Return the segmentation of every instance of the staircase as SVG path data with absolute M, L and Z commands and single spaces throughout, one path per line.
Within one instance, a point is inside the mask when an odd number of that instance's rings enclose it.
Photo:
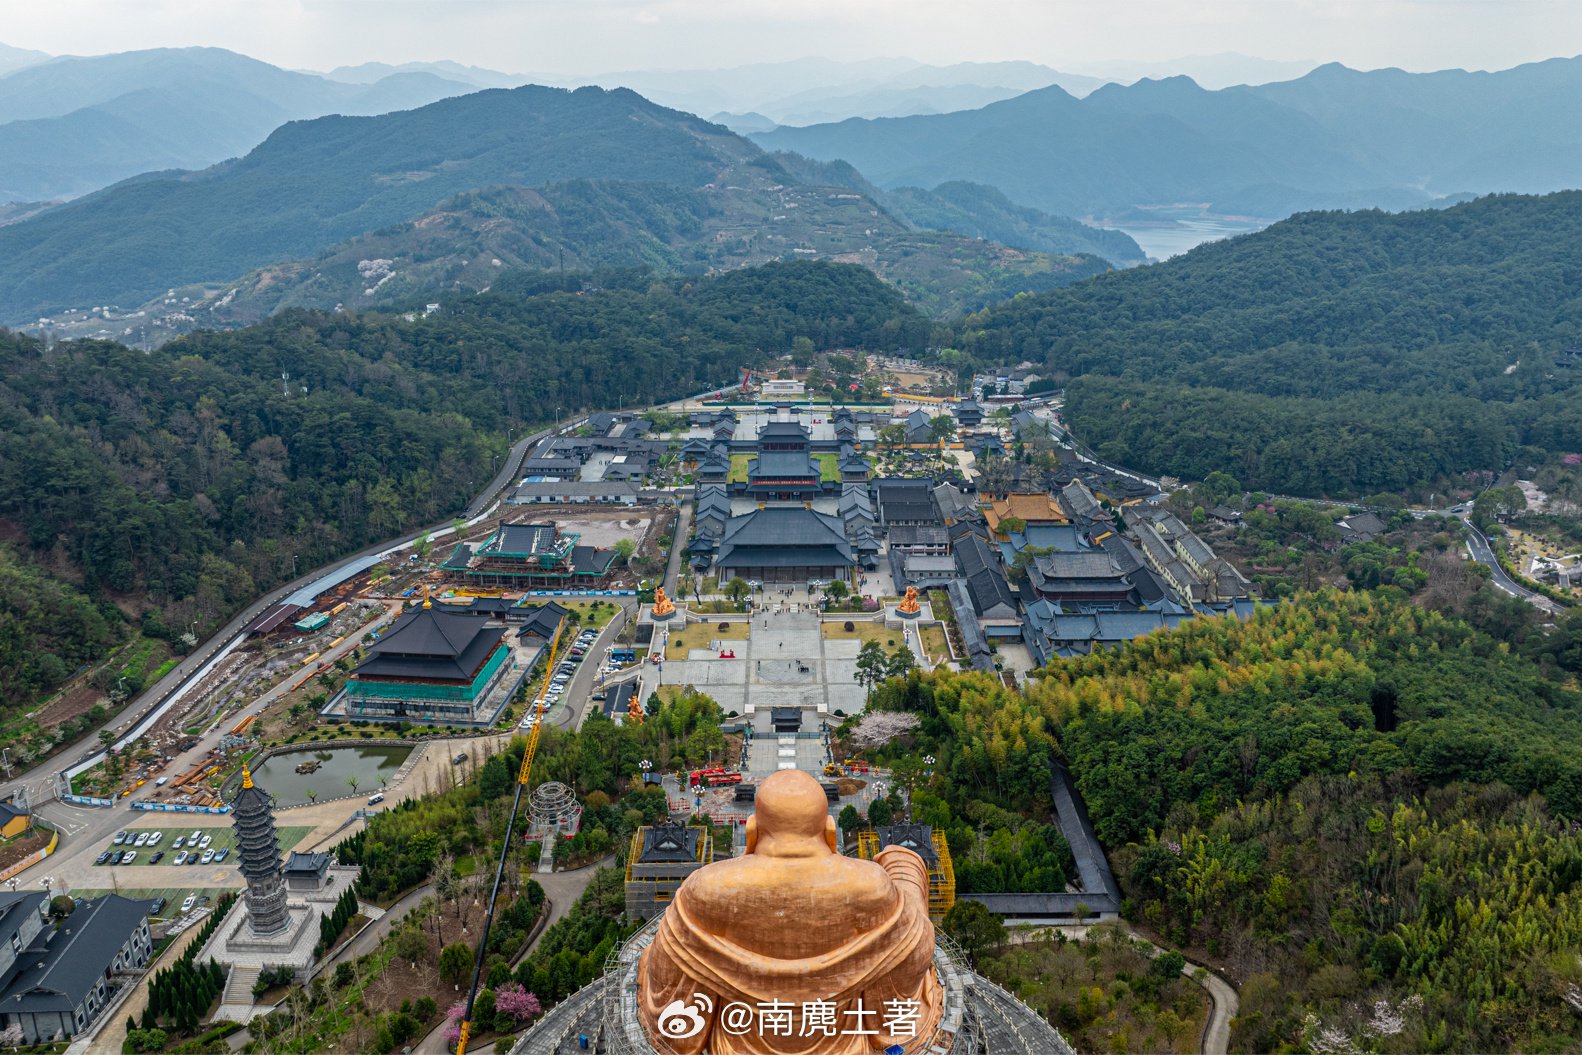
M 254 966 L 242 966 L 238 965 L 231 968 L 221 999 L 221 1005 L 237 1005 L 250 1008 L 254 1002 L 253 987 L 261 975 L 261 968 Z

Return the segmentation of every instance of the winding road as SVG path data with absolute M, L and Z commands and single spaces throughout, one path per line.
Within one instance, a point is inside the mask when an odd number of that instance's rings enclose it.
M 1441 512 L 1442 516 L 1454 517 L 1460 521 L 1467 539 L 1468 549 L 1476 561 L 1489 567 L 1493 584 L 1499 589 L 1530 604 L 1552 616 L 1560 614 L 1562 608 L 1552 600 L 1523 586 L 1510 577 L 1502 567 L 1483 533 L 1470 523 L 1466 515 L 1452 512 Z

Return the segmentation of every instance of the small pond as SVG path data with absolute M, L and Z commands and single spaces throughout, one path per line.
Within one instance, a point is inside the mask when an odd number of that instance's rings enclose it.
M 253 774 L 254 782 L 273 796 L 279 808 L 315 801 L 310 792 L 316 793 L 316 801 L 325 801 L 354 794 L 370 796 L 393 776 L 410 755 L 413 748 L 405 745 L 370 745 L 316 748 L 306 747 L 277 754 L 267 759 Z M 312 773 L 298 773 L 297 768 L 313 762 L 320 763 Z M 356 780 L 355 793 L 351 783 L 352 777 Z

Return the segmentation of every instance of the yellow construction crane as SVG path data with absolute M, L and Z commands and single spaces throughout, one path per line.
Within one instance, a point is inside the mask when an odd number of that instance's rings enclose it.
M 562 617 L 550 645 L 544 680 L 532 705 L 534 717 L 519 772 L 511 811 L 475 957 L 474 969 L 462 1019 L 460 1023 L 456 1055 L 465 1055 L 490 929 L 524 790 L 528 786 L 533 762 L 540 739 L 545 709 L 545 699 L 555 665 L 561 636 L 566 626 L 566 617 Z

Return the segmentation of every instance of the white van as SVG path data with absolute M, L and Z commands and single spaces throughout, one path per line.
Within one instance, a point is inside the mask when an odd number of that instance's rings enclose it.
M 375 805 L 384 801 L 385 795 L 381 792 L 373 794 L 367 801 L 369 805 Z

